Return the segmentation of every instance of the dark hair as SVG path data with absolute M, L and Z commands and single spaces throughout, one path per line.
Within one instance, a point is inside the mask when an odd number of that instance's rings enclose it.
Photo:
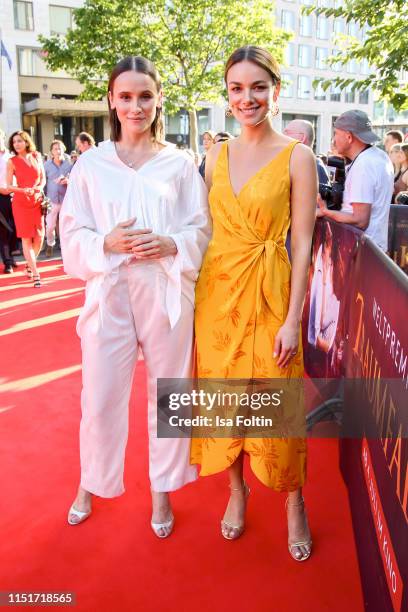
M 235 50 L 231 55 L 227 61 L 224 74 L 224 79 L 227 84 L 227 76 L 228 72 L 232 66 L 243 61 L 249 61 L 255 64 L 269 73 L 271 77 L 273 84 L 276 85 L 281 82 L 281 76 L 279 66 L 273 56 L 265 49 L 257 46 L 247 45 L 248 46 L 241 47 Z
M 234 138 L 233 137 L 229 132 L 219 132 L 215 135 L 214 140 L 214 141 L 221 142 Z
M 133 71 L 145 74 L 151 77 L 156 86 L 158 93 L 161 91 L 161 78 L 154 64 L 149 60 L 141 56 L 127 56 L 116 64 L 111 73 L 108 84 L 108 92 L 113 93 L 113 89 L 114 83 L 117 77 L 124 72 Z M 111 108 L 108 94 L 109 117 L 111 132 L 111 139 L 116 142 L 121 139 L 121 125 L 117 116 L 116 110 Z M 164 132 L 162 116 L 162 108 L 156 107 L 156 116 L 151 126 L 151 133 L 153 140 L 158 141 L 162 140 L 164 136 Z
M 26 145 L 26 151 L 29 152 L 34 152 L 36 151 L 36 147 L 33 141 L 27 132 L 22 130 L 18 130 L 14 132 L 10 135 L 9 142 L 9 150 L 12 152 L 17 155 L 17 152 L 14 147 L 13 142 L 14 137 L 18 135 L 25 141 Z
M 77 137 L 80 141 L 84 143 L 85 142 L 89 144 L 90 146 L 94 146 L 95 145 L 95 141 L 92 135 L 86 132 L 80 132 Z
M 52 141 L 50 145 L 50 152 L 52 152 L 53 146 L 57 144 L 61 146 L 62 151 L 64 152 L 66 151 L 66 147 L 64 143 L 60 140 L 56 139 Z
M 406 162 L 408 162 L 408 143 L 403 143 L 405 144 L 401 144 L 400 152 L 404 154 Z
M 390 136 L 394 139 L 401 143 L 403 142 L 404 137 L 401 131 L 397 130 L 391 130 L 386 132 L 385 136 Z

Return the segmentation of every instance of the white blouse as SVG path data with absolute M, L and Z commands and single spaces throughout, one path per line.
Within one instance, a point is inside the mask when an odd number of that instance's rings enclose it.
M 119 266 L 130 256 L 125 254 L 104 253 L 104 237 L 119 223 L 136 217 L 134 228 L 146 227 L 152 229 L 154 233 L 170 236 L 176 244 L 178 251 L 176 255 L 158 259 L 168 277 L 166 303 L 170 324 L 173 329 L 181 315 L 181 292 L 194 304 L 194 291 L 203 256 L 210 238 L 211 230 L 208 211 L 206 187 L 191 157 L 171 145 L 166 146 L 136 171 L 124 164 L 118 156 L 113 141 L 106 141 L 81 155 L 71 171 L 68 187 L 60 215 L 60 232 L 62 253 L 65 271 L 70 275 L 87 281 L 86 300 L 77 328 L 90 310 L 99 307 L 101 324 L 103 318 L 104 298 L 117 280 Z

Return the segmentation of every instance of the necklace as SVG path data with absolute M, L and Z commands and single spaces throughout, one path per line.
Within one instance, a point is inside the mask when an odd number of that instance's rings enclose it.
M 115 142 L 115 148 L 117 153 L 119 157 L 123 159 L 124 163 L 129 167 L 133 169 L 135 166 L 142 165 L 145 163 L 145 158 L 140 159 L 136 161 L 131 160 L 123 151 L 119 149 Z M 156 153 L 154 150 L 152 152 Z

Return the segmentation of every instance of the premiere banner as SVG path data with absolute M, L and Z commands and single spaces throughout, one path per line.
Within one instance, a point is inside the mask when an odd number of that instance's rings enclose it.
M 408 610 L 408 442 L 406 428 L 408 408 L 408 326 L 404 316 L 408 311 L 408 278 L 388 257 L 367 239 L 362 238 L 348 276 L 347 291 L 350 296 L 344 317 L 348 334 L 345 349 L 345 380 L 343 425 L 359 422 L 360 436 L 353 439 L 340 439 L 340 460 L 343 476 L 348 488 L 367 610 Z
M 391 205 L 389 220 L 388 247 L 388 253 L 397 265 L 408 275 L 408 206 L 404 205 Z
M 342 406 L 342 375 L 344 371 L 344 353 L 346 334 L 345 322 L 348 303 L 348 281 L 362 232 L 344 224 L 340 224 L 323 219 L 318 219 L 315 228 L 312 250 L 312 263 L 310 269 L 302 323 L 305 371 L 310 382 L 305 400 L 309 435 L 316 429 L 316 435 L 327 437 L 334 435 L 328 424 L 335 422 L 338 426 L 341 420 Z

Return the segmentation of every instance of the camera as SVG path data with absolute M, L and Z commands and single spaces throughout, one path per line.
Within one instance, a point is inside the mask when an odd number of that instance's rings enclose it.
M 408 205 L 408 191 L 403 191 L 398 193 L 395 199 L 395 203 L 398 205 Z
M 345 162 L 343 158 L 335 156 L 328 157 L 327 164 L 329 170 L 334 177 L 331 184 L 327 184 L 319 183 L 319 192 L 323 200 L 325 200 L 328 208 L 338 210 L 340 209 L 343 201 L 343 196 L 345 180 Z

